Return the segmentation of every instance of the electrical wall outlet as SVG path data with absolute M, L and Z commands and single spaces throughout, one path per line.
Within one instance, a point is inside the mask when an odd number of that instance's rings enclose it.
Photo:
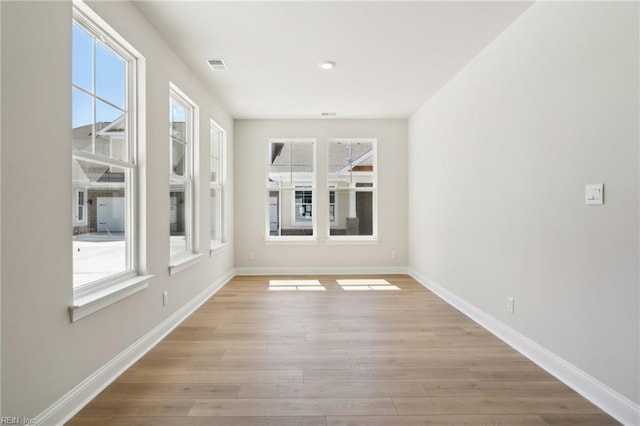
M 507 297 L 507 308 L 508 312 L 513 313 L 514 313 L 514 298 L 512 297 Z
M 163 306 L 166 306 L 168 302 L 168 291 L 164 291 L 163 294 L 162 303 L 163 301 Z
M 248 254 L 248 259 L 250 260 L 254 260 L 254 253 L 253 251 L 249 251 Z
M 397 252 L 395 251 L 391 251 L 391 259 L 397 259 Z

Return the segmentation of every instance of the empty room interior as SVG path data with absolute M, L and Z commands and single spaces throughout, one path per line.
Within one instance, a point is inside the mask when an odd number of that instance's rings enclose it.
M 633 1 L 97 1 L 0 1 L 0 424 L 158 426 L 231 425 L 640 425 L 640 3 Z

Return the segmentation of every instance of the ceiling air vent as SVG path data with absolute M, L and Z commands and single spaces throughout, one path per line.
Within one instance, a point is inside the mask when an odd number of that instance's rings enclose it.
M 228 69 L 227 65 L 223 59 L 208 59 L 207 62 L 212 70 L 215 71 L 227 71 Z

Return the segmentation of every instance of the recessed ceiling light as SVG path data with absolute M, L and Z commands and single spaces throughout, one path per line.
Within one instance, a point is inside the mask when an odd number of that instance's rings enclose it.
M 329 70 L 333 69 L 336 65 L 336 63 L 332 61 L 330 61 L 326 60 L 328 61 L 323 61 L 318 64 L 320 68 L 324 69 L 325 70 Z

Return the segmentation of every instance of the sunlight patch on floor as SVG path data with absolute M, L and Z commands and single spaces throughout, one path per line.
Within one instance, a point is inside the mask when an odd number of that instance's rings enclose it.
M 382 279 L 342 279 L 337 281 L 344 291 L 379 291 L 400 290 L 400 288 L 390 283 L 386 280 Z
M 269 280 L 269 290 L 272 291 L 324 291 L 327 289 L 317 280 Z

